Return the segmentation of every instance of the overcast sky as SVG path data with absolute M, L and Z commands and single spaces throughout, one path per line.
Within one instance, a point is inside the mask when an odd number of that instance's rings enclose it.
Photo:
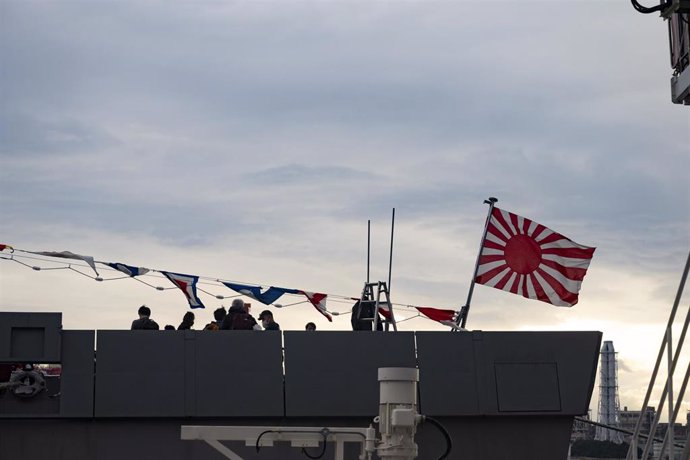
M 670 67 L 666 25 L 657 15 L 640 15 L 625 1 L 463 1 L 451 2 L 341 1 L 337 2 L 121 1 L 100 2 L 0 0 L 0 242 L 31 251 L 70 251 L 104 260 L 262 285 L 272 285 L 357 297 L 366 278 L 366 220 L 372 219 L 372 279 L 387 280 L 391 209 L 396 209 L 392 299 L 402 304 L 457 309 L 465 302 L 487 210 L 482 200 L 495 195 L 500 207 L 532 219 L 597 250 L 575 307 L 564 309 L 477 285 L 467 327 L 485 330 L 601 330 L 619 351 L 621 405 L 640 406 L 690 246 L 690 111 L 670 102 Z M 189 307 L 178 290 L 159 292 L 129 279 L 99 283 L 67 270 L 37 272 L 13 262 L 0 261 L 0 311 L 62 311 L 65 329 L 128 329 L 139 305 L 146 302 L 159 324 L 178 324 Z M 308 304 L 273 310 L 283 329 L 301 329 L 311 320 L 321 329 L 350 329 L 349 317 L 336 317 L 331 325 Z M 200 294 L 208 309 L 197 313 L 197 328 L 210 321 L 212 309 L 230 302 Z M 447 330 L 427 319 L 414 318 L 399 324 L 402 330 Z M 329 301 L 331 311 L 348 311 L 351 304 Z M 204 285 L 212 293 L 232 295 L 224 286 Z M 400 307 L 397 314 L 410 319 L 416 311 Z M 52 266 L 47 262 L 22 259 L 31 265 Z M 149 277 L 152 284 L 170 286 L 167 281 Z M 679 316 L 688 311 L 687 293 Z

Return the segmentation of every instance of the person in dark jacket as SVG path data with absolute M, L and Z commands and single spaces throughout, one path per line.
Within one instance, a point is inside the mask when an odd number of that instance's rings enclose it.
M 203 330 L 210 330 L 215 331 L 220 330 L 224 319 L 228 315 L 224 307 L 220 307 L 213 312 L 214 317 L 214 321 L 212 321 L 205 326 Z
M 271 311 L 267 310 L 263 310 L 259 316 L 259 320 L 260 320 L 264 329 L 268 331 L 271 330 L 279 331 L 280 329 L 279 324 L 275 322 Z
M 195 317 L 194 313 L 190 311 L 186 312 L 183 318 L 182 323 L 178 326 L 177 330 L 190 330 L 194 323 Z
M 160 330 L 159 325 L 154 321 L 150 319 L 151 311 L 146 305 L 142 305 L 138 310 L 139 319 L 133 321 L 131 327 L 132 330 Z
M 257 323 L 255 319 L 246 311 L 243 300 L 236 297 L 233 301 L 224 320 L 221 325 L 221 330 L 253 330 Z
M 373 329 L 374 319 L 373 321 L 374 315 L 375 302 L 371 300 L 366 300 L 361 303 L 359 299 L 352 308 L 351 321 L 352 327 L 354 331 L 370 331 Z M 376 331 L 383 331 L 383 318 L 377 312 L 376 314 L 378 317 Z

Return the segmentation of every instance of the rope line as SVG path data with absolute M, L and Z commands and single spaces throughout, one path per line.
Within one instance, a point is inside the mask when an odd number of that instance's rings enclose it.
M 98 278 L 82 272 L 72 267 L 70 263 L 67 268 L 70 270 L 82 275 L 91 279 L 97 280 L 96 279 Z
M 61 270 L 70 270 L 83 276 L 100 282 L 125 279 L 129 278 L 159 291 L 179 289 L 175 286 L 165 287 L 154 285 L 140 278 L 146 277 L 161 280 L 168 278 L 161 274 L 161 270 L 151 269 L 147 273 L 133 277 L 128 275 L 111 278 L 104 278 L 86 273 L 73 267 L 92 269 L 86 262 L 72 261 L 55 260 L 48 258 L 25 254 L 17 254 L 17 252 L 28 253 L 28 251 L 15 248 L 11 254 L 3 254 L 0 259 L 14 262 L 36 271 Z M 225 295 L 212 293 L 198 286 L 199 285 L 218 287 L 218 283 L 227 282 L 237 284 L 243 284 L 265 288 L 271 287 L 271 284 L 260 284 L 199 275 L 194 275 L 199 277 L 196 290 L 220 300 L 231 299 L 243 296 L 243 294 Z M 331 303 L 349 304 L 360 299 L 356 297 L 329 293 L 325 293 Z M 42 267 L 26 263 L 16 258 L 21 258 L 54 264 L 65 265 L 60 267 Z M 394 307 L 416 310 L 417 306 L 408 304 L 389 302 Z M 104 266 L 98 269 L 119 273 L 123 273 L 101 261 L 94 261 Z M 400 323 L 421 317 L 421 318 L 436 322 L 436 321 L 418 313 L 413 316 L 395 322 Z M 278 304 L 281 308 L 310 303 L 309 299 L 287 304 Z M 328 311 L 331 315 L 340 316 L 351 314 L 351 309 L 342 312 Z M 286 293 L 282 295 L 295 296 L 301 296 L 302 294 Z
M 296 305 L 308 303 L 310 302 L 307 300 L 303 300 L 305 301 L 301 301 L 289 304 L 280 304 L 282 309 L 283 308 L 284 308 Z

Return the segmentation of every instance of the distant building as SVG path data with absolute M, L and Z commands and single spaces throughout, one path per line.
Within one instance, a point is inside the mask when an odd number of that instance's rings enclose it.
M 619 412 L 620 428 L 634 432 L 638 420 L 640 416 L 641 411 L 637 410 L 628 410 L 627 406 Z M 686 424 L 678 423 L 674 423 L 674 440 L 675 444 L 682 444 L 687 440 L 690 429 L 690 411 L 686 416 Z M 644 435 L 649 435 L 653 421 L 657 414 L 654 406 L 648 406 L 644 414 L 640 428 L 640 433 Z M 669 423 L 658 422 L 654 437 L 658 439 L 663 439 L 668 429 Z M 655 442 L 652 452 L 657 457 L 661 446 L 661 442 Z M 631 436 L 625 434 L 623 438 L 625 442 L 630 442 Z M 680 450 L 677 447 L 674 452 L 679 459 Z M 645 441 L 642 437 L 640 441 L 642 447 Z
M 595 431 L 595 426 L 589 423 L 575 419 L 573 425 L 571 436 L 571 444 L 576 441 L 581 440 L 590 440 L 594 439 Z M 591 420 L 590 410 L 587 415 L 581 418 L 585 420 Z
M 591 410 L 587 415 L 580 417 L 581 421 L 576 419 L 573 424 L 570 442 L 570 451 L 574 452 L 577 450 L 582 451 L 583 445 L 590 450 L 597 450 L 597 454 L 601 454 L 613 445 L 608 441 L 595 441 L 596 433 L 599 429 L 590 423 L 591 417 Z M 674 448 L 674 460 L 680 460 L 683 448 L 677 446 L 685 444 L 690 430 L 690 412 L 687 412 L 685 420 L 686 424 L 674 423 L 674 442 L 677 447 Z M 619 428 L 630 432 L 634 432 L 641 410 L 629 410 L 626 405 L 619 413 Z M 640 429 L 640 433 L 647 436 L 657 414 L 654 406 L 648 406 L 645 411 Z M 654 438 L 663 439 L 668 429 L 668 423 L 658 422 Z M 651 451 L 652 458 L 659 458 L 662 443 L 656 440 Z M 568 460 L 593 460 L 591 456 L 573 455 L 569 453 Z M 621 441 L 627 445 L 631 439 L 631 435 L 620 433 Z M 641 453 L 647 438 L 640 437 L 638 446 Z M 669 455 L 664 455 L 662 460 L 669 460 Z
M 679 423 L 674 423 L 674 444 L 684 444 L 687 438 L 688 430 L 688 425 L 683 425 Z M 669 424 L 660 422 L 657 427 L 656 433 L 656 437 L 662 439 L 664 438 L 668 430 Z M 659 455 L 661 447 L 661 443 L 654 443 L 654 451 L 655 455 Z M 676 447 L 674 451 L 676 458 L 680 458 L 680 452 L 683 450 Z M 663 457 L 668 459 L 668 454 Z
M 633 432 L 635 431 L 636 425 L 642 411 L 640 410 L 629 410 L 626 405 L 623 410 L 619 411 L 619 422 L 622 429 Z M 647 406 L 642 421 L 640 429 L 640 433 L 648 435 L 654 419 L 656 415 L 655 407 L 651 406 Z M 630 441 L 630 435 L 625 435 L 624 437 L 626 442 Z

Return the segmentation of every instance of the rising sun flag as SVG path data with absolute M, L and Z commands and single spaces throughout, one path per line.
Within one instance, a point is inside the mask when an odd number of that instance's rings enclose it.
M 531 220 L 494 207 L 487 228 L 487 232 L 481 249 L 475 282 L 552 304 L 558 306 L 570 307 L 578 303 L 578 295 L 582 281 L 593 256 L 595 248 L 581 245 Z

